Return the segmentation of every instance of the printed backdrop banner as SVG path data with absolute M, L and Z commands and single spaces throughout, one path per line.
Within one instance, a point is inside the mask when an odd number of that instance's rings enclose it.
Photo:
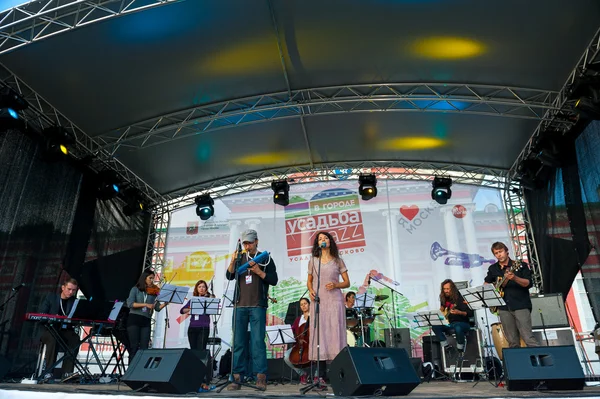
M 352 290 L 361 293 L 367 292 L 388 297 L 375 303 L 379 313 L 370 329 L 371 339 L 382 339 L 383 329 L 390 326 L 409 327 L 409 312 L 439 308 L 440 282 L 446 278 L 467 282 L 473 286 L 482 284 L 488 266 L 495 261 L 490 250 L 492 242 L 502 241 L 511 248 L 506 217 L 500 190 L 457 184 L 453 185 L 453 195 L 445 206 L 431 200 L 431 183 L 423 181 L 404 181 L 379 179 L 377 197 L 369 201 L 360 200 L 357 181 L 345 181 L 293 185 L 290 191 L 290 206 L 284 207 L 273 204 L 271 190 L 254 191 L 215 200 L 215 216 L 207 221 L 199 221 L 194 206 L 178 210 L 171 215 L 166 251 L 165 279 L 173 284 L 187 286 L 191 289 L 198 280 L 205 280 L 213 293 L 227 305 L 233 291 L 233 283 L 225 280 L 225 271 L 242 232 L 248 228 L 258 231 L 259 249 L 270 252 L 277 266 L 279 284 L 270 291 L 271 302 L 268 312 L 268 325 L 282 324 L 289 304 L 306 294 L 307 266 L 315 236 L 320 231 L 329 231 L 338 243 L 341 256 L 347 265 Z M 181 305 L 172 304 L 157 315 L 153 347 L 187 347 L 187 318 L 179 314 Z M 225 306 L 214 322 L 225 346 L 230 344 L 232 308 Z M 421 329 L 411 329 L 417 357 L 420 353 L 420 335 L 425 332 Z M 281 356 L 283 347 L 269 347 L 269 357 Z M 170 322 L 167 329 L 165 321 L 168 316 Z

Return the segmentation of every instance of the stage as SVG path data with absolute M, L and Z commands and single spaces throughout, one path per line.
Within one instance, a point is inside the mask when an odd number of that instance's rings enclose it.
M 212 398 L 247 397 L 281 397 L 300 398 L 299 389 L 302 385 L 294 384 L 269 384 L 266 392 L 257 391 L 250 388 L 243 388 L 239 391 L 229 391 L 225 390 L 220 393 L 213 391 L 186 395 L 143 393 L 134 392 L 124 383 L 84 385 L 80 384 L 50 384 L 30 385 L 15 383 L 0 384 L 0 399 L 48 399 L 52 398 L 77 399 L 92 399 L 100 395 L 147 397 L 161 397 L 166 398 L 173 397 L 192 396 Z M 429 383 L 425 382 L 417 387 L 407 396 L 417 398 L 538 398 L 575 398 L 579 397 L 592 398 L 600 398 L 600 386 L 586 386 L 582 391 L 508 391 L 503 387 L 495 387 L 488 382 L 482 381 L 475 386 L 473 382 L 464 382 L 434 381 Z M 318 392 L 313 391 L 304 396 L 334 396 L 330 385 L 327 391 Z

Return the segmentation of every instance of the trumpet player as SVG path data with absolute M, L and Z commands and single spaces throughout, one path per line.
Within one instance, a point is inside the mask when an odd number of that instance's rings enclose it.
M 433 331 L 440 340 L 440 344 L 444 350 L 448 351 L 452 350 L 446 338 L 446 333 L 454 332 L 456 336 L 456 349 L 460 352 L 464 351 L 465 345 L 465 334 L 470 330 L 469 318 L 473 316 L 473 312 L 468 306 L 459 292 L 454 282 L 450 279 L 446 279 L 441 283 L 440 300 L 440 311 L 445 314 L 448 324 L 447 326 L 434 326 Z

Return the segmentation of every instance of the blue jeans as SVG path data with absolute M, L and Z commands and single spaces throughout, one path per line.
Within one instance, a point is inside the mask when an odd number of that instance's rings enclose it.
M 249 341 L 248 334 L 250 334 L 250 339 L 252 358 L 252 371 L 258 374 L 267 374 L 267 366 L 265 336 L 266 324 L 266 308 L 258 307 L 238 307 L 235 311 L 235 330 L 233 360 L 233 374 L 244 374 L 247 368 L 246 366 L 249 362 L 249 356 L 248 343 Z M 250 323 L 250 332 L 248 332 L 248 323 Z
M 470 330 L 470 325 L 466 322 L 454 322 L 447 326 L 433 326 L 433 331 L 440 341 L 446 341 L 445 333 L 455 332 L 457 344 L 464 345 L 465 341 L 465 337 L 466 333 Z

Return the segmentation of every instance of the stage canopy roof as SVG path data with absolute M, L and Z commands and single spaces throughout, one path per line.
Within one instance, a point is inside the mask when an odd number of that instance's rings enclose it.
M 571 2 L 542 0 L 490 2 L 477 0 L 321 0 L 91 1 L 35 1 L 4 12 L 0 26 L 4 38 L 0 45 L 3 82 L 16 82 L 47 102 L 34 104 L 46 113 L 59 112 L 79 130 L 92 138 L 99 157 L 113 157 L 161 195 L 175 196 L 232 178 L 263 171 L 367 161 L 395 161 L 407 163 L 431 163 L 488 168 L 503 172 L 510 168 L 598 29 L 600 1 L 582 0 Z

